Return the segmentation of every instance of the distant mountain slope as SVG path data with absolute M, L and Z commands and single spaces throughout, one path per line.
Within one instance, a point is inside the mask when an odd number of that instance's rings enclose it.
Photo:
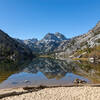
M 100 22 L 98 22 L 95 27 L 85 34 L 79 36 L 73 37 L 75 38 L 68 39 L 62 34 L 58 32 L 54 33 L 55 34 L 51 33 L 46 34 L 46 35 L 43 39 L 38 41 L 39 40 L 32 38 L 34 39 L 24 40 L 23 41 L 21 40 L 19 41 L 18 39 L 18 41 L 23 44 L 27 46 L 34 52 L 45 54 L 46 53 L 58 52 L 62 54 L 60 55 L 64 54 L 69 55 L 75 54 L 74 53 L 79 50 L 84 50 L 86 48 L 93 48 L 96 44 L 96 46 L 100 45 Z
M 32 57 L 32 54 L 31 50 L 22 44 L 21 44 L 14 39 L 9 36 L 4 32 L 1 30 L 0 31 L 0 59 L 10 59 L 14 61 L 19 60 L 23 60 L 27 58 L 28 57 Z
M 51 53 L 49 52 L 54 52 L 56 48 L 58 48 L 59 45 L 64 41 L 68 41 L 68 40 L 65 36 L 60 33 L 54 33 L 56 34 L 50 33 L 48 33 L 43 39 L 38 42 L 37 42 L 36 46 L 37 44 L 37 49 L 38 47 L 41 52 L 49 53 L 47 52 Z
M 68 43 L 66 42 L 70 40 L 65 37 L 65 36 L 58 32 L 54 33 L 56 34 L 50 33 L 46 34 L 46 35 L 43 39 L 39 41 L 36 39 L 23 40 L 23 41 L 20 40 L 19 42 L 23 42 L 25 45 L 30 46 L 28 47 L 34 51 L 34 52 L 41 53 L 47 53 L 54 52 L 63 41 L 67 41 L 65 42 Z
M 60 46 L 56 49 L 59 51 L 63 51 L 62 54 L 68 54 L 68 55 L 76 53 L 76 51 L 83 50 L 86 48 L 94 48 L 95 46 L 99 46 L 100 44 L 100 23 L 99 21 L 93 29 L 92 29 L 87 33 L 80 36 L 75 37 L 71 39 L 70 40 L 67 44 L 66 41 L 64 44 L 64 42 L 60 44 Z

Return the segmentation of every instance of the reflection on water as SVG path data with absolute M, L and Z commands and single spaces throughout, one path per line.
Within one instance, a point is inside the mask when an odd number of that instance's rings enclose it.
M 72 62 L 74 61 L 67 59 L 69 60 L 64 61 L 51 59 L 47 58 L 37 58 L 30 62 L 31 61 L 28 61 L 23 64 L 4 63 L 0 63 L 0 88 L 14 87 L 19 86 L 36 85 L 64 85 L 72 83 L 74 79 L 78 78 L 86 80 L 87 82 L 100 83 L 100 67 L 99 63 L 98 65 L 91 64 L 88 62 Z
M 74 68 L 73 62 L 71 65 L 70 62 L 71 61 L 66 60 L 68 61 L 63 61 L 51 59 L 44 58 L 40 58 L 35 60 L 34 60 L 29 66 L 22 70 L 25 72 L 32 73 L 36 73 L 41 72 L 49 79 L 53 79 L 54 77 L 57 81 L 58 80 L 62 78 L 67 74 L 65 73 L 71 73 Z
M 21 63 L 17 64 L 19 63 L 15 64 L 17 63 L 7 62 L 0 62 L 0 83 L 7 79 L 7 78 L 13 74 L 20 72 L 27 64 L 28 66 L 29 61 L 27 61 L 23 64 Z
M 90 80 L 91 80 L 92 83 L 96 84 L 96 83 L 100 84 L 100 63 L 96 64 L 88 62 L 74 62 L 79 66 L 77 66 L 75 71 L 74 72 L 75 74 L 86 77 L 87 78 Z

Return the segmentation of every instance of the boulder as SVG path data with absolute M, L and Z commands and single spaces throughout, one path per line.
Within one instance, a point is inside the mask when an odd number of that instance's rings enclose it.
M 75 79 L 73 82 L 73 83 L 78 84 L 83 84 L 87 83 L 87 81 L 79 79 Z

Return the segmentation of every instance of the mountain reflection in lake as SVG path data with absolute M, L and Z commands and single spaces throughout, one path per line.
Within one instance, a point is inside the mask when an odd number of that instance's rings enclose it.
M 64 61 L 52 59 L 46 58 L 37 58 L 30 62 L 28 61 L 23 64 L 19 65 L 11 64 L 3 63 L 5 64 L 0 64 L 0 88 L 6 88 L 13 87 L 24 86 L 33 85 L 31 86 L 44 85 L 65 85 L 70 84 L 74 81 L 73 80 L 77 78 L 85 80 L 88 82 L 100 82 L 99 80 L 100 78 L 100 74 L 97 74 L 100 70 L 97 71 L 97 67 L 92 67 L 94 66 L 87 63 L 85 64 L 82 62 L 72 62 L 74 61 L 67 59 L 69 60 Z M 95 80 L 95 81 L 92 80 L 96 79 Z M 86 66 L 83 66 L 84 65 Z

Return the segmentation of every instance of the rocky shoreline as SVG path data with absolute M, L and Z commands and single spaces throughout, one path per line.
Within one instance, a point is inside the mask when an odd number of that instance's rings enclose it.
M 15 88 L 11 89 L 4 89 L 0 90 L 0 99 L 3 100 L 99 100 L 100 96 L 100 84 L 96 85 L 98 84 L 94 85 L 96 84 L 89 84 L 85 85 L 75 85 L 63 86 L 65 87 L 61 86 L 55 86 L 49 87 L 45 86 L 33 87 Z

